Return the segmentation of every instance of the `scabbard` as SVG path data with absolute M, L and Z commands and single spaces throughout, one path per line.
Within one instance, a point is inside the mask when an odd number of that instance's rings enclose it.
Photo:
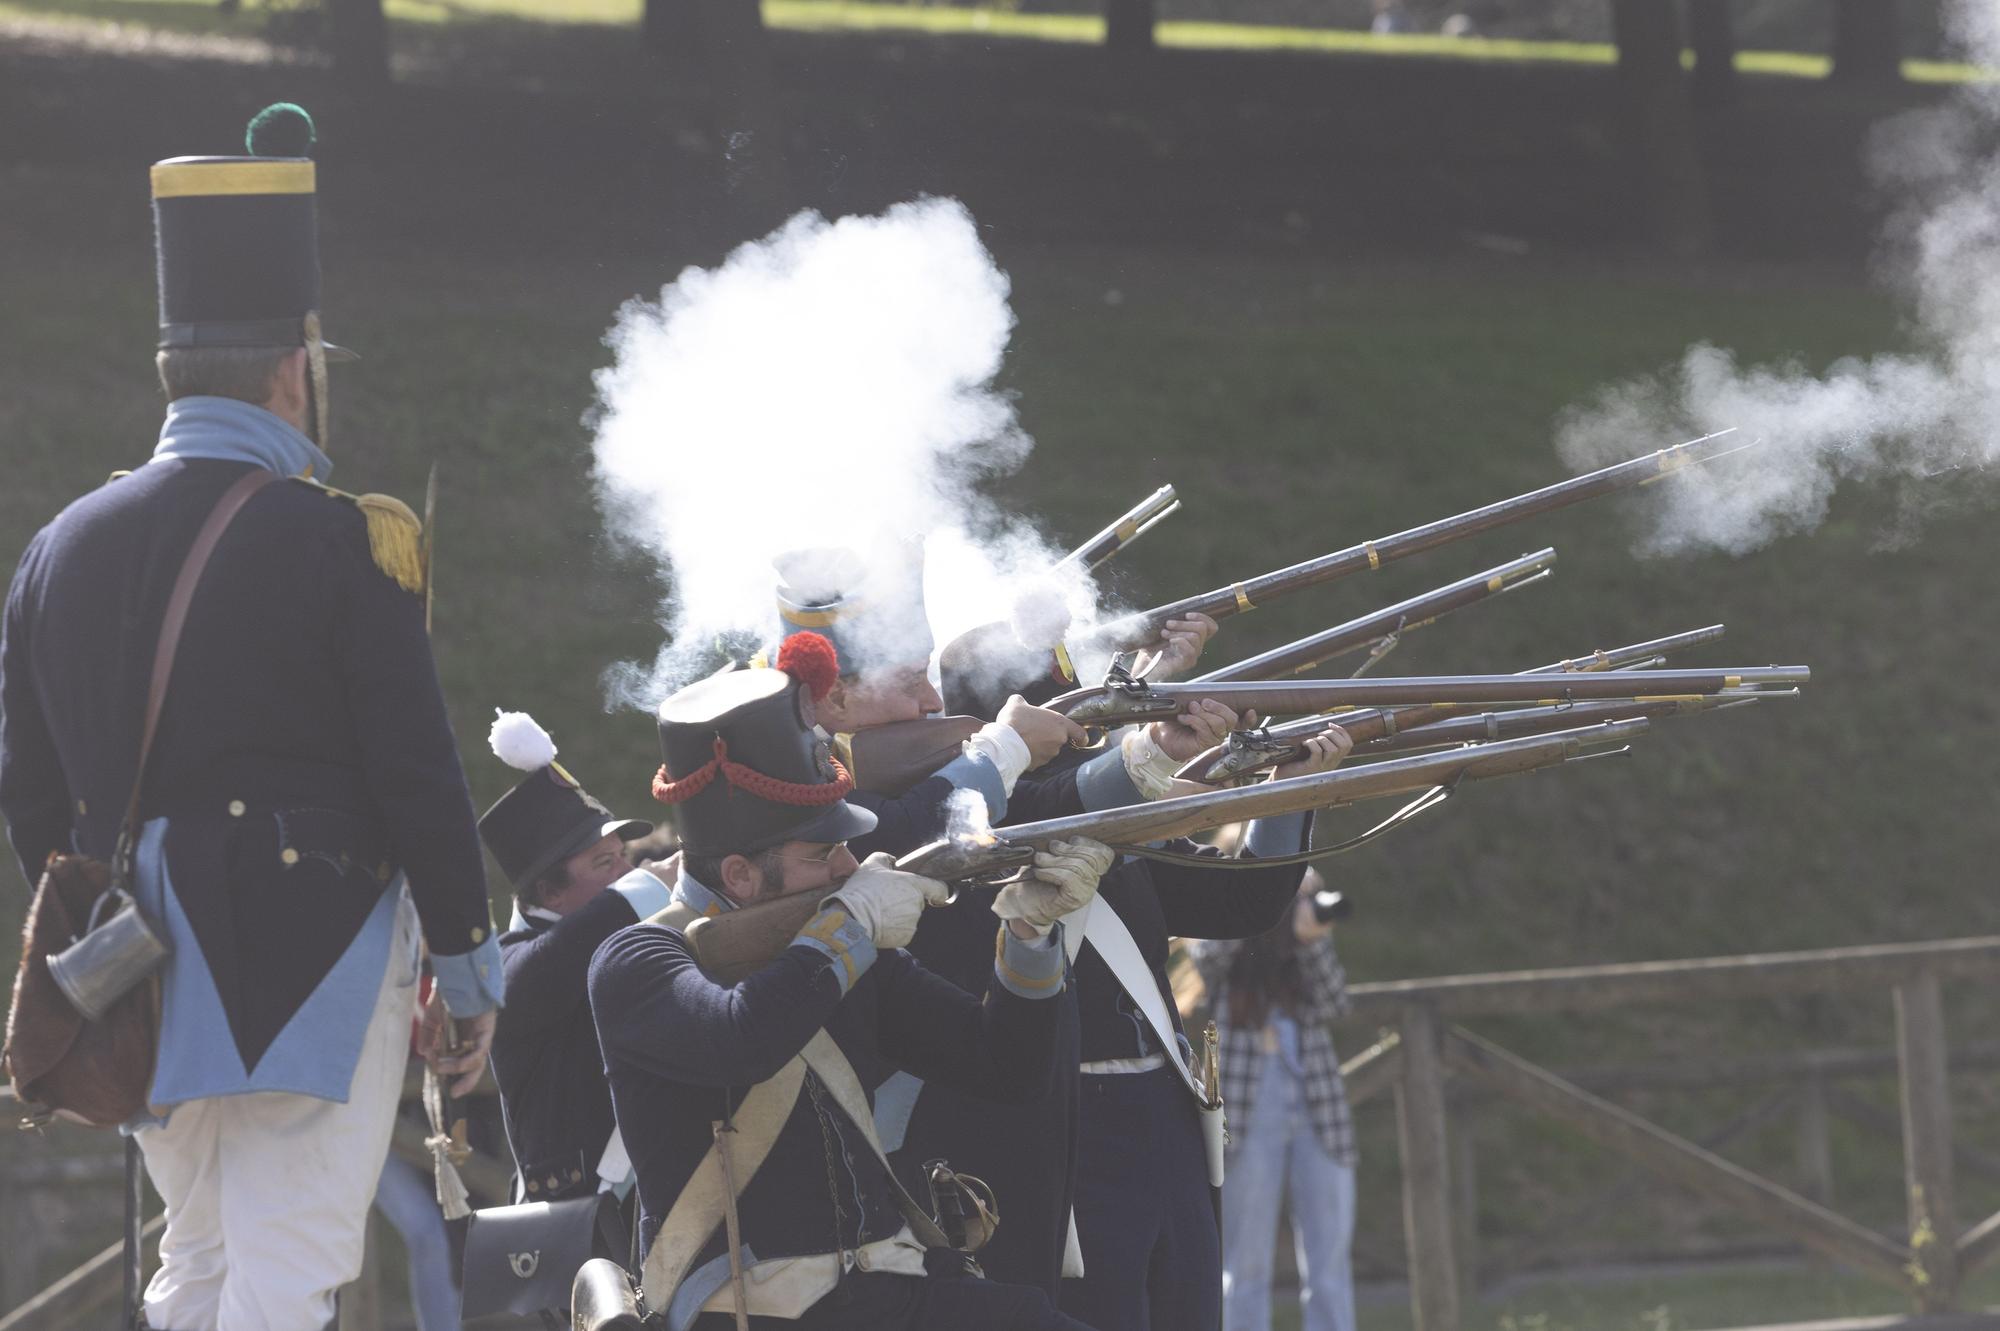
M 1211 1108 L 1205 1107 L 1199 1109 L 1206 1156 L 1209 1181 L 1214 1188 L 1220 1189 L 1224 1181 L 1224 1156 L 1227 1139 L 1225 1108 L 1220 1102 Z

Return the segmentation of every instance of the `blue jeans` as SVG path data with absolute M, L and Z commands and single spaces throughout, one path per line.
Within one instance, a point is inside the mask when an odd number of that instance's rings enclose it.
M 1355 1315 L 1350 1251 L 1355 1205 L 1354 1170 L 1329 1156 L 1307 1117 L 1302 1083 L 1279 1055 L 1263 1055 L 1249 1123 L 1232 1123 L 1223 1197 L 1224 1331 L 1270 1331 L 1272 1260 L 1280 1202 L 1288 1192 L 1305 1331 L 1355 1331 Z
M 434 1181 L 426 1172 L 391 1152 L 382 1169 L 374 1202 L 401 1236 L 407 1252 L 410 1295 L 419 1331 L 459 1331 L 459 1295 L 454 1282 L 446 1224 L 436 1198 Z

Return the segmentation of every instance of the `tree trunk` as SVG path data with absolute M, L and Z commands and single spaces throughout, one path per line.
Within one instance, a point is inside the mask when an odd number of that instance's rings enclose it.
M 1105 44 L 1107 49 L 1118 51 L 1149 51 L 1155 47 L 1155 0 L 1105 0 L 1106 29 Z
M 1898 0 L 1835 0 L 1831 77 L 1836 79 L 1861 83 L 1888 84 L 1900 81 L 1902 48 Z
M 1658 0 L 1612 0 L 1613 27 L 1618 47 L 1618 71 L 1645 216 L 1645 229 L 1657 245 L 1678 258 L 1695 258 L 1707 253 L 1713 238 L 1707 186 L 1696 138 L 1690 96 L 1681 61 L 1682 48 L 1678 7 Z
M 641 24 L 642 39 L 647 49 L 658 61 L 670 82 L 676 85 L 699 80 L 703 58 L 702 47 L 702 27 L 695 0 L 644 0 Z
M 708 74 L 713 123 L 724 158 L 723 181 L 727 202 L 738 224 L 759 233 L 777 222 L 790 208 L 792 200 L 785 144 L 785 121 L 769 43 L 758 0 L 687 0 L 696 7 L 700 46 Z
M 1687 0 L 1686 7 L 1690 42 L 1694 51 L 1693 89 L 1699 102 L 1709 105 L 1723 105 L 1735 101 L 1738 84 L 1735 66 L 1736 44 L 1731 7 L 1733 0 Z
M 377 84 L 389 79 L 388 32 L 382 0 L 325 0 L 334 68 L 342 81 L 354 84 Z

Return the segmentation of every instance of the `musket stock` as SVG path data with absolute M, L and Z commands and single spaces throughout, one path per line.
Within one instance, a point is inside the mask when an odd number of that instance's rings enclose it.
M 1216 785 L 1264 768 L 1300 759 L 1305 753 L 1305 742 L 1337 723 L 1350 734 L 1357 747 L 1389 738 L 1415 727 L 1426 726 L 1470 711 L 1473 704 L 1440 704 L 1358 709 L 1233 732 L 1223 744 L 1209 749 L 1181 767 L 1178 777 Z M 1609 650 L 1601 649 L 1580 658 L 1568 658 L 1524 671 L 1522 675 L 1574 674 L 1646 667 L 1676 652 L 1718 641 L 1725 635 L 1725 626 L 1719 624 Z
M 1091 640 L 1101 651 L 1132 650 L 1155 642 L 1167 620 L 1199 613 L 1220 618 L 1252 610 L 1278 596 L 1373 569 L 1393 561 L 1591 499 L 1656 481 L 1682 468 L 1724 456 L 1723 443 L 1734 430 L 1725 430 L 1466 512 L 1353 546 L 1206 593 L 1186 598 L 1120 619 L 1097 630 Z
M 1305 671 L 1342 654 L 1384 638 L 1427 625 L 1446 614 L 1535 583 L 1549 576 L 1557 559 L 1555 549 L 1547 548 L 1285 645 L 1196 677 L 1194 682 L 1203 683 L 1276 678 Z
M 1032 864 L 1034 853 L 1058 839 L 1087 837 L 1124 850 L 1256 818 L 1347 806 L 1368 800 L 1413 794 L 1436 787 L 1512 775 L 1613 752 L 1645 733 L 1650 722 L 1639 719 L 1338 769 L 1328 772 L 1017 825 L 931 843 L 900 858 L 896 867 L 949 882 L 991 880 Z M 814 915 L 828 892 L 812 891 L 744 907 L 690 923 L 686 935 L 700 968 L 719 982 L 732 984 L 783 953 Z

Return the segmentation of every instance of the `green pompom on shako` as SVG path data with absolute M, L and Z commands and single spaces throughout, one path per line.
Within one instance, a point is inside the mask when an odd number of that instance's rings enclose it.
M 159 301 L 159 347 L 323 347 L 328 359 L 352 358 L 350 353 L 320 341 L 318 327 L 321 293 L 316 211 L 316 166 L 308 155 L 316 137 L 310 116 L 297 105 L 279 102 L 252 119 L 245 139 L 253 155 L 238 157 L 178 157 L 156 163 L 151 170 Z
M 245 137 L 246 151 L 253 156 L 278 157 L 308 157 L 316 141 L 316 128 L 309 113 L 295 103 L 282 102 L 272 104 L 258 113 L 248 124 Z

